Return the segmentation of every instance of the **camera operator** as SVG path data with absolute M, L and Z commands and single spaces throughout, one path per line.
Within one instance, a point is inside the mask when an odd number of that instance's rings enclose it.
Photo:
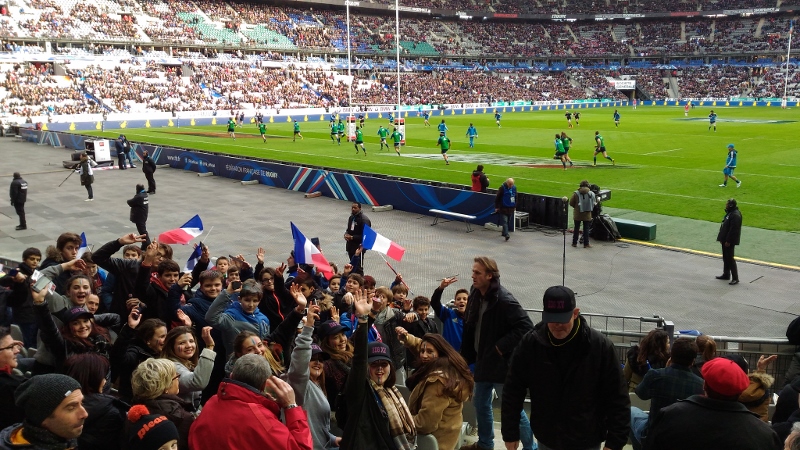
M 589 180 L 582 180 L 579 185 L 579 189 L 575 191 L 569 201 L 570 206 L 573 207 L 573 223 L 574 227 L 572 245 L 573 247 L 577 247 L 579 236 L 581 223 L 583 223 L 583 240 L 584 248 L 591 248 L 589 241 L 589 230 L 592 217 L 592 212 L 597 202 L 595 193 L 591 191 Z

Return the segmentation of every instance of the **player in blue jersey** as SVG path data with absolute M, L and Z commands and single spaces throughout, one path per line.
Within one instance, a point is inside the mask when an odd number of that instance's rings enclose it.
M 708 130 L 710 131 L 713 126 L 714 132 L 718 131 L 717 130 L 716 124 L 717 118 L 717 114 L 712 110 L 711 109 L 709 116 L 708 114 L 709 121 L 709 125 Z
M 443 118 L 441 122 L 438 126 L 438 132 L 439 130 L 440 134 L 444 134 L 446 135 L 447 130 L 448 132 L 448 127 L 446 126 L 445 121 Z
M 501 119 L 501 115 L 499 111 L 497 110 L 495 110 L 494 117 L 496 121 L 498 128 L 501 127 L 500 121 Z
M 429 122 L 430 114 L 431 113 L 427 110 L 426 109 L 423 113 L 424 123 L 425 126 L 430 127 L 431 125 Z
M 616 111 L 615 109 L 613 117 L 614 119 L 615 127 L 617 127 L 619 126 L 620 118 L 621 117 L 617 109 Z
M 720 187 L 726 187 L 727 185 L 728 178 L 732 179 L 736 182 L 737 188 L 741 186 L 741 181 L 737 179 L 734 175 L 734 170 L 736 169 L 738 153 L 733 144 L 730 144 L 727 146 L 728 154 L 726 161 L 726 165 L 723 171 L 724 176 L 724 180 Z
M 473 123 L 470 123 L 470 125 L 465 135 L 469 137 L 469 146 L 470 148 L 474 148 L 474 139 L 478 137 L 478 134 L 476 129 L 473 125 Z

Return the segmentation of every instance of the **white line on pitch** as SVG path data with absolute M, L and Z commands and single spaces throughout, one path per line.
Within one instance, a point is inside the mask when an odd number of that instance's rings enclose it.
M 661 153 L 663 153 L 675 151 L 681 150 L 684 148 L 678 148 L 674 149 L 661 151 L 652 152 L 648 153 L 644 153 L 643 155 L 651 155 Z

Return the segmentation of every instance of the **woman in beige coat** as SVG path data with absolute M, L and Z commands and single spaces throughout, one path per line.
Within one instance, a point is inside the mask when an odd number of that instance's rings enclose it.
M 474 380 L 466 362 L 440 334 L 427 333 L 421 339 L 409 334 L 401 327 L 397 327 L 396 331 L 402 342 L 416 354 L 420 365 L 406 381 L 406 386 L 412 390 L 408 404 L 418 435 L 431 434 L 437 441 L 441 450 L 453 450 L 457 446 L 463 419 L 462 414 L 463 404 L 473 394 Z

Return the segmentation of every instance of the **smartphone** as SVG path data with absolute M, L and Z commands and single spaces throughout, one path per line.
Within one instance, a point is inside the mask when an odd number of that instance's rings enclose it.
M 306 307 L 303 311 L 302 315 L 305 316 L 307 316 L 309 311 L 310 310 Z
M 32 288 L 35 292 L 39 292 L 43 290 L 44 289 L 49 289 L 49 285 L 51 285 L 52 284 L 50 280 L 46 277 L 40 276 L 37 281 L 33 284 Z
M 8 273 L 7 277 L 8 276 L 12 278 L 16 276 L 19 273 L 17 269 L 11 269 Z
M 246 262 L 242 259 L 232 255 L 229 255 L 229 259 L 232 260 L 236 261 L 241 264 L 242 263 Z
M 233 281 L 231 284 L 233 289 L 236 290 L 238 290 L 242 288 L 242 282 L 238 281 Z

